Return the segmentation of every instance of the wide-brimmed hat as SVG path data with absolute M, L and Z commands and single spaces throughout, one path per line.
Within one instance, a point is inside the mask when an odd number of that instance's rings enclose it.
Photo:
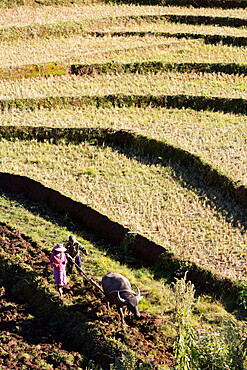
M 53 249 L 53 251 L 58 252 L 65 252 L 66 250 L 66 248 L 62 245 L 64 244 L 60 243 L 56 245 Z

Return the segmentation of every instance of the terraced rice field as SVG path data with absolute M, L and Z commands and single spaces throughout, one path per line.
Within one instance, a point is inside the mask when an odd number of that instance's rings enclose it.
M 73 159 L 61 167 L 57 147 L 52 146 L 41 149 L 39 144 L 20 143 L 8 144 L 2 140 L 3 146 L 1 160 L 1 165 L 15 173 L 28 174 L 35 178 L 32 168 L 32 163 L 38 163 L 41 171 L 37 179 L 47 184 L 46 176 L 47 170 L 45 162 L 49 165 L 53 156 L 62 170 L 59 174 L 61 187 L 52 181 L 48 185 L 63 191 L 77 199 L 93 205 L 93 207 L 139 232 L 152 237 L 168 249 L 182 251 L 186 258 L 191 255 L 191 250 L 195 249 L 197 253 L 191 259 L 207 265 L 204 253 L 210 254 L 204 243 L 210 246 L 214 254 L 216 248 L 223 257 L 219 265 L 225 265 L 223 249 L 231 250 L 234 243 L 238 253 L 232 264 L 237 266 L 237 272 L 232 272 L 235 278 L 245 278 L 245 231 L 233 229 L 241 236 L 239 242 L 224 242 L 225 235 L 230 236 L 227 230 L 220 236 L 213 232 L 215 242 L 210 237 L 206 237 L 209 226 L 196 228 L 193 224 L 194 214 L 189 207 L 185 206 L 186 211 L 176 210 L 176 216 L 168 217 L 170 207 L 167 202 L 174 204 L 173 197 L 165 198 L 156 187 L 157 175 L 149 174 L 150 170 L 146 163 L 141 171 L 147 172 L 149 180 L 144 181 L 143 195 L 139 197 L 126 173 L 110 175 L 106 170 L 105 176 L 100 168 L 107 168 L 108 156 L 113 156 L 110 161 L 119 161 L 117 152 L 113 151 L 106 154 L 104 149 L 100 156 L 102 163 L 97 163 L 97 148 L 82 145 L 83 155 L 78 154 L 77 147 L 70 146 L 69 151 Z M 246 185 L 246 116 L 222 113 L 156 108 L 151 106 L 142 108 L 130 107 L 98 108 L 86 106 L 81 109 L 56 109 L 31 112 L 27 111 L 3 111 L 1 117 L 2 125 L 6 126 L 9 122 L 16 125 L 23 124 L 63 127 L 71 126 L 71 119 L 74 127 L 110 127 L 114 129 L 127 129 L 146 136 L 163 141 L 197 155 L 234 182 Z M 1 80 L 1 101 L 13 101 L 18 100 L 69 97 L 100 97 L 123 94 L 127 96 L 156 96 L 177 95 L 246 100 L 246 76 L 223 73 L 209 73 L 161 71 L 160 73 L 108 73 L 79 76 L 66 75 L 15 80 Z M 22 40 L 4 41 L 2 51 L 3 55 L 2 66 L 59 61 L 70 63 L 77 53 L 81 53 L 81 61 L 88 63 L 83 57 L 92 51 L 87 49 L 89 45 L 97 57 L 104 55 L 104 44 L 110 54 L 117 48 L 128 54 L 130 45 L 135 46 L 135 53 L 131 60 L 140 63 L 154 56 L 154 50 L 150 54 L 140 53 L 140 48 L 146 50 L 155 49 L 154 42 L 168 49 L 165 59 L 157 53 L 155 61 L 159 60 L 173 62 L 179 53 L 184 63 L 184 55 L 189 54 L 188 61 L 198 62 L 195 53 L 201 56 L 201 62 L 205 58 L 200 48 L 195 47 L 194 42 L 200 44 L 202 49 L 207 46 L 200 40 L 165 38 L 148 35 L 143 38 L 132 36 L 99 38 L 95 36 L 75 35 L 70 36 L 46 36 L 46 38 L 34 36 L 31 40 Z M 147 15 L 181 14 L 181 9 L 148 7 L 142 12 L 143 7 L 116 6 L 116 18 L 109 14 L 110 7 L 97 8 L 96 14 L 92 7 L 88 6 L 82 16 L 82 5 L 68 8 L 68 20 L 82 22 L 84 32 L 108 30 L 107 33 L 133 31 L 180 32 L 194 34 L 220 34 L 226 37 L 234 35 L 245 37 L 247 30 L 243 27 L 237 28 L 164 22 L 146 22 L 138 17 L 124 21 L 124 17 Z M 39 23 L 33 9 L 6 10 L 6 15 L 10 17 L 11 25 L 24 30 L 31 12 L 33 19 L 29 28 L 55 24 L 64 20 L 66 7 L 53 8 L 54 16 L 48 9 L 43 9 Z M 222 63 L 223 53 L 227 63 L 243 63 L 246 57 L 245 48 L 222 45 L 210 45 L 212 53 L 205 49 L 209 64 L 210 59 Z M 175 227 L 167 231 L 166 219 L 170 219 L 172 226 L 180 223 L 180 213 L 187 214 L 183 233 L 177 232 Z M 135 173 L 139 164 L 130 162 L 122 155 L 120 168 L 130 166 L 129 174 Z M 171 176 L 170 181 L 162 179 L 160 186 L 162 190 L 166 182 L 176 197 L 181 191 L 175 187 Z M 153 167 L 163 178 L 167 167 L 154 161 Z M 67 172 L 75 172 L 69 182 L 74 190 L 63 186 Z M 91 152 L 91 163 L 87 158 L 81 172 L 79 168 L 87 152 Z M 227 10 L 224 17 L 239 17 L 240 13 Z M 185 189 L 185 200 L 182 204 L 190 203 L 190 189 Z M 53 54 L 44 55 L 41 43 L 45 48 L 49 44 Z M 56 176 L 55 164 L 52 160 L 50 178 Z M 13 29 L 5 26 L 1 34 L 10 35 Z M 40 150 L 48 153 L 46 162 L 41 160 Z M 241 210 L 240 224 L 244 225 L 245 211 Z M 209 266 L 218 268 L 213 256 Z M 215 209 L 211 208 L 209 219 L 214 219 Z M 124 182 L 126 187 L 126 196 L 121 196 Z M 189 236 L 194 229 L 198 230 L 192 240 Z M 118 61 L 126 62 L 120 51 Z M 189 14 L 197 17 L 198 11 L 194 10 Z M 206 198 L 199 205 L 208 212 L 204 204 Z M 212 11 L 208 10 L 206 16 L 212 16 Z M 92 194 L 96 194 L 97 201 L 93 201 Z M 83 179 L 78 189 L 78 178 Z M 78 170 L 72 169 L 78 161 Z M 32 157 L 30 161 L 28 152 L 32 152 Z M 117 182 L 121 185 L 115 192 Z M 31 50 L 26 48 L 31 41 Z M 81 196 L 81 185 L 85 195 Z M 232 226 L 225 220 L 227 228 Z M 54 56 L 56 48 L 60 53 Z M 204 218 L 198 211 L 199 219 Z M 190 246 L 184 250 L 189 240 Z M 174 239 L 174 233 L 180 236 Z M 228 267 L 224 274 L 229 274 Z M 73 48 L 70 41 L 75 42 Z
M 131 233 L 141 235 L 161 246 L 189 266 L 192 262 L 221 279 L 228 279 L 235 285 L 247 282 L 247 232 L 247 117 L 247 9 L 217 9 L 156 6 L 98 4 L 75 4 L 68 6 L 22 6 L 0 9 L 4 16 L 0 20 L 0 171 L 28 177 L 74 200 L 82 203 L 129 229 Z M 165 298 L 148 291 L 142 309 L 152 314 L 168 318 L 169 313 L 161 310 Z M 111 130 L 112 135 L 131 133 L 134 139 L 131 145 L 102 139 L 104 129 Z M 107 264 L 102 253 L 91 247 L 102 263 L 92 262 L 89 267 L 102 274 Z M 6 222 L 11 208 L 3 192 L 1 199 L 0 221 Z M 95 136 L 75 141 L 76 129 L 97 130 Z M 174 360 L 169 357 L 170 340 L 165 350 L 168 360 L 161 359 L 156 365 L 172 366 Z M 17 212 L 9 217 L 10 226 L 24 225 L 26 216 L 18 221 Z M 38 238 L 41 245 L 46 243 L 35 233 L 35 226 L 31 226 L 28 231 L 34 239 Z M 41 140 L 30 128 L 44 128 L 44 135 Z M 153 361 L 155 355 L 150 343 L 144 342 Z M 15 136 L 13 126 L 25 132 L 21 137 Z M 156 311 L 151 309 L 151 302 L 161 300 Z M 135 278 L 145 292 L 141 276 L 136 273 Z M 162 335 L 174 337 L 174 332 L 162 329 Z M 151 319 L 153 326 L 161 324 L 145 315 L 146 325 Z M 239 304 L 246 305 L 245 290 Z M 51 134 L 50 128 L 55 128 L 59 139 Z M 173 297 L 168 307 L 174 311 Z M 145 328 L 139 326 L 138 337 Z M 166 287 L 166 280 L 161 280 L 160 284 Z M 160 150 L 162 144 L 168 151 Z M 165 324 L 171 325 L 170 317 Z M 105 317 L 104 309 L 99 314 Z M 110 267 L 122 269 L 120 265 Z

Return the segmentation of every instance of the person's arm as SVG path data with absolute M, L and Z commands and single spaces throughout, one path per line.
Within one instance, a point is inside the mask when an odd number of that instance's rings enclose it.
M 78 250 L 79 248 L 82 252 L 83 253 L 86 255 L 88 255 L 89 254 L 85 246 L 84 246 L 80 243 L 78 243 Z
M 59 266 L 57 262 L 54 254 L 52 254 L 50 258 L 50 263 L 51 267 L 55 267 L 58 268 L 58 266 Z

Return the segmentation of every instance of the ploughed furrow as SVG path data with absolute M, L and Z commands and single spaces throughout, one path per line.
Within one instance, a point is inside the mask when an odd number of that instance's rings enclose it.
M 81 369 L 85 362 L 81 354 L 72 350 L 66 350 L 61 342 L 54 341 L 54 333 L 51 325 L 46 322 L 46 324 L 40 324 L 39 320 L 30 313 L 26 304 L 19 304 L 16 300 L 9 292 L 9 288 L 0 287 L 0 303 L 1 319 L 0 326 L 1 354 L 0 363 L 1 369 L 15 369 L 26 368 L 39 370 L 41 368 L 51 369 L 57 368 L 64 369 L 68 368 L 73 369 Z
M 148 72 L 156 73 L 169 71 L 182 72 L 191 72 L 237 74 L 247 75 L 247 65 L 245 65 L 234 63 L 185 63 L 166 63 L 158 61 L 145 61 L 147 62 L 125 63 L 110 62 L 102 64 L 74 64 L 70 65 L 64 63 L 56 62 L 40 64 L 34 64 L 12 67 L 0 68 L 0 79 L 17 79 L 39 77 L 45 77 L 69 74 L 82 75 L 87 75 L 107 73 L 140 73 L 144 74 Z
M 247 19 L 245 18 L 225 17 L 221 17 L 201 15 L 192 15 L 170 14 L 165 14 L 163 15 L 151 15 L 133 16 L 126 18 L 137 20 L 139 19 L 151 22 L 155 22 L 161 20 L 177 23 L 181 23 L 197 25 L 217 25 L 223 27 L 223 26 L 230 27 L 242 27 L 247 26 Z M 117 18 L 121 20 L 120 16 Z
M 137 358 L 144 363 L 154 366 L 165 364 L 173 365 L 172 347 L 168 338 L 164 339 L 164 334 L 162 330 L 161 319 L 152 317 L 149 313 L 141 312 L 142 318 L 137 322 L 126 314 L 126 321 L 128 325 L 128 332 L 123 331 L 119 322 L 117 313 L 113 311 L 109 314 L 101 293 L 92 286 L 84 284 L 82 279 L 75 275 L 70 277 L 69 288 L 65 292 L 64 302 L 60 302 L 53 287 L 52 270 L 48 267 L 49 259 L 49 251 L 43 249 L 29 237 L 3 223 L 0 223 L 0 253 L 1 257 L 0 263 L 1 267 L 0 278 L 5 279 L 3 284 L 15 301 L 25 302 L 29 311 L 41 325 L 36 327 L 37 333 L 44 333 L 41 338 L 34 337 L 34 341 L 42 347 L 42 342 L 52 343 L 56 340 L 62 344 L 58 345 L 65 351 L 72 351 L 70 359 L 66 359 L 66 352 L 62 352 L 64 361 L 70 361 L 73 355 L 78 363 L 82 360 L 81 355 L 86 356 L 81 367 L 85 366 L 90 358 L 104 367 L 114 362 L 114 357 L 123 353 L 126 345 L 134 351 L 138 351 Z M 32 336 L 32 325 L 19 326 L 19 335 L 28 336 L 29 329 Z M 43 360 L 52 361 L 52 355 L 56 358 L 52 353 L 43 353 Z M 114 349 L 113 339 L 120 339 L 122 344 Z M 4 328 L 6 324 L 3 321 L 0 325 Z M 25 361 L 25 357 L 19 361 Z M 80 355 L 74 353 L 79 351 Z M 15 323 L 12 328 L 16 328 Z
M 65 17 L 67 22 L 84 22 L 88 25 L 93 22 L 98 24 L 107 23 L 113 23 L 116 19 L 118 23 L 135 21 L 135 17 L 139 22 L 139 17 L 144 17 L 144 19 L 148 19 L 153 16 L 156 17 L 171 16 L 177 19 L 182 19 L 188 17 L 193 19 L 193 15 L 199 21 L 204 18 L 210 21 L 211 18 L 214 19 L 229 19 L 228 24 L 234 26 L 230 21 L 237 22 L 246 19 L 247 9 L 239 8 L 228 10 L 219 8 L 207 9 L 200 9 L 192 7 L 163 6 L 141 5 L 137 6 L 134 4 L 114 4 L 98 2 L 97 5 L 88 3 L 78 4 L 75 6 L 68 5 L 37 7 L 33 7 L 27 5 L 10 9 L 6 8 L 3 10 L 5 17 L 0 18 L 0 28 L 25 26 L 29 24 L 31 19 L 32 25 L 47 24 L 64 23 Z

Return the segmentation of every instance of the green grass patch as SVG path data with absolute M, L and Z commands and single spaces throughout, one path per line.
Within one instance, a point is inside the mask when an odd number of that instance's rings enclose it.
M 67 240 L 68 235 L 72 232 L 76 234 L 78 239 L 87 245 L 90 255 L 83 263 L 83 269 L 96 278 L 105 272 L 114 269 L 122 273 L 139 286 L 145 298 L 140 302 L 141 310 L 154 314 L 161 326 L 154 328 L 156 332 L 156 348 L 166 341 L 173 340 L 176 334 L 174 322 L 175 306 L 174 292 L 161 274 L 146 268 L 131 268 L 128 263 L 133 266 L 134 260 L 120 249 L 109 248 L 100 242 L 96 243 L 90 242 L 90 235 L 83 230 L 80 225 L 76 224 L 68 217 L 67 219 L 52 212 L 42 204 L 28 201 L 22 196 L 1 193 L 0 200 L 0 217 L 1 221 L 9 219 L 14 230 L 21 230 L 22 234 L 18 234 L 30 243 L 29 253 L 33 253 L 37 248 L 37 242 L 41 251 L 47 254 L 58 240 Z M 122 345 L 117 341 L 119 329 L 115 314 L 111 323 L 112 329 L 111 336 L 102 336 L 102 325 L 104 325 L 104 315 L 95 315 L 93 308 L 98 305 L 98 301 L 92 293 L 92 288 L 84 288 L 84 294 L 80 294 L 83 285 L 81 277 L 75 275 L 71 276 L 70 285 L 74 288 L 75 294 L 64 299 L 64 304 L 58 306 L 58 297 L 53 287 L 52 272 L 45 269 L 37 274 L 28 263 L 30 256 L 23 250 L 11 255 L 11 260 L 5 250 L 1 250 L 1 278 L 8 279 L 12 294 L 16 297 L 22 297 L 31 309 L 31 313 L 41 322 L 45 320 L 47 326 L 52 319 L 51 334 L 55 333 L 62 342 L 73 350 L 77 349 L 82 353 L 89 355 L 92 342 L 95 349 L 91 358 L 97 358 L 97 351 L 99 343 L 106 349 L 110 345 L 114 353 L 125 353 L 131 350 L 134 343 L 132 336 L 136 336 L 138 332 L 138 327 L 129 328 L 127 336 L 122 337 Z M 198 329 L 209 330 L 213 325 L 213 330 L 219 330 L 224 333 L 228 324 L 232 323 L 237 331 L 235 335 L 244 335 L 244 326 L 225 310 L 220 303 L 207 296 L 199 296 L 196 291 L 196 298 L 191 315 L 194 327 Z M 91 339 L 87 345 L 81 345 L 86 337 Z M 87 316 L 87 307 L 90 314 L 90 322 Z M 37 255 L 38 263 L 40 254 L 40 249 Z M 119 258 L 126 263 L 118 263 Z M 93 330 L 96 324 L 99 330 Z M 56 318 L 52 317 L 56 310 Z M 64 330 L 59 330 L 61 324 Z M 83 310 L 77 308 L 79 304 Z M 18 273 L 18 279 L 14 278 Z M 14 237 L 9 234 L 9 238 Z
M 0 79 L 9 79 L 13 80 L 17 79 L 35 77 L 45 77 L 69 74 L 82 75 L 87 75 L 107 73 L 139 73 L 143 74 L 153 72 L 155 73 L 171 71 L 182 72 L 200 72 L 215 73 L 238 74 L 247 75 L 247 66 L 235 64 L 199 63 L 166 63 L 151 61 L 147 62 L 133 63 L 124 64 L 109 62 L 111 63 L 99 64 L 79 64 L 67 65 L 59 63 L 49 63 L 38 65 L 27 65 L 16 67 L 0 68 Z
M 43 77 L 47 77 L 51 75 L 55 76 L 59 75 L 63 75 L 67 73 L 67 68 L 64 64 L 55 62 L 53 63 L 48 63 L 40 65 L 39 64 L 31 65 L 20 66 L 15 68 L 0 68 L 0 78 L 5 79 L 19 79 L 26 78 Z
M 218 189 L 202 186 L 203 180 L 197 175 L 179 164 L 162 162 L 156 158 L 142 156 L 134 151 L 126 153 L 106 146 L 100 147 L 86 143 L 82 143 L 76 146 L 72 144 L 65 145 L 61 144 L 55 145 L 44 143 L 15 141 L 11 143 L 2 139 L 0 149 L 2 170 L 30 177 L 49 187 L 56 189 L 66 196 L 86 204 L 116 221 L 160 244 L 185 260 L 190 260 L 204 267 L 235 280 L 244 279 L 246 275 L 245 262 L 246 226 L 244 222 L 246 210 L 242 209 L 229 199 L 220 194 Z

